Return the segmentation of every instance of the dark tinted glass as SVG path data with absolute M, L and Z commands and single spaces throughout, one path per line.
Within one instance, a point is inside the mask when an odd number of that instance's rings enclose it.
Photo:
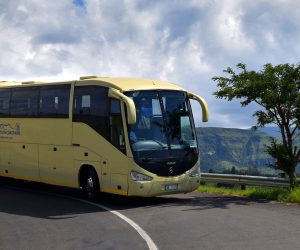
M 7 117 L 9 116 L 9 112 L 10 100 L 11 90 L 9 89 L 0 89 L 0 117 Z
M 125 142 L 122 118 L 120 106 L 120 102 L 119 100 L 111 99 L 110 110 L 110 142 L 123 153 L 126 153 Z
M 11 103 L 11 109 L 10 111 L 11 117 L 36 117 L 38 113 L 38 100 L 39 92 L 38 88 L 34 87 L 29 87 L 27 88 L 16 88 L 12 90 Z
M 59 118 L 68 118 L 69 110 L 70 87 L 70 86 L 71 85 L 62 85 L 58 86 L 49 86 L 41 87 L 40 90 L 40 104 L 39 115 L 40 117 Z
M 73 122 L 82 122 L 87 124 L 95 130 L 101 135 L 109 141 L 109 109 L 108 88 L 104 87 L 96 86 L 76 86 L 75 89 L 73 111 Z
M 112 99 L 111 102 L 111 114 L 120 114 L 121 112 L 120 105 L 120 101 L 118 100 Z

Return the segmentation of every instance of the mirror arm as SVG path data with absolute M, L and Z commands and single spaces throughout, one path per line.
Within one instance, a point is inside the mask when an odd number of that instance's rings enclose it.
M 202 120 L 203 122 L 207 122 L 208 120 L 208 107 L 206 102 L 202 97 L 189 92 L 187 93 L 189 98 L 195 100 L 201 105 L 202 111 Z

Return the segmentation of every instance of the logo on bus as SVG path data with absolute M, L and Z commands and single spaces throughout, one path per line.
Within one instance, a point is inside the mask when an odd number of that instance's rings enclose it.
M 13 125 L 9 123 L 0 123 L 0 135 L 20 135 L 20 125 L 21 124 L 17 123 Z
M 168 167 L 169 166 L 170 166 L 169 169 L 169 173 L 172 174 L 174 173 L 174 167 L 172 166 L 176 165 L 176 161 L 170 161 L 166 163 Z

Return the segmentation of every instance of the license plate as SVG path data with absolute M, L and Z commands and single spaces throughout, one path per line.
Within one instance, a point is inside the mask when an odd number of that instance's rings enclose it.
M 178 188 L 178 184 L 169 184 L 165 186 L 165 190 L 168 191 L 177 190 Z

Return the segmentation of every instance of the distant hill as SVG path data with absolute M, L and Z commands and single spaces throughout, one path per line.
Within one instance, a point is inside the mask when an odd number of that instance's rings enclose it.
M 275 174 L 275 171 L 265 165 L 275 160 L 265 153 L 265 149 L 264 145 L 268 145 L 270 142 L 271 136 L 280 139 L 280 136 L 276 127 L 260 128 L 258 130 L 246 129 L 224 128 L 210 127 L 205 127 L 201 128 L 196 128 L 200 148 L 201 166 L 201 172 L 207 172 L 211 171 L 220 173 L 224 172 L 229 173 L 234 168 L 239 173 L 258 175 L 270 175 Z M 300 138 L 296 138 L 296 145 L 300 146 Z M 300 173 L 300 166 L 298 166 L 298 173 Z
M 197 135 L 199 140 L 201 163 L 201 171 L 206 172 L 210 171 L 219 172 L 230 171 L 233 167 L 238 170 L 243 171 L 248 174 L 251 172 L 260 172 L 257 174 L 264 174 L 273 172 L 271 169 L 266 167 L 266 163 L 274 161 L 271 157 L 264 152 L 264 145 L 270 143 L 270 136 L 263 132 L 258 130 L 236 129 L 222 128 L 205 127 L 201 128 L 197 128 Z

